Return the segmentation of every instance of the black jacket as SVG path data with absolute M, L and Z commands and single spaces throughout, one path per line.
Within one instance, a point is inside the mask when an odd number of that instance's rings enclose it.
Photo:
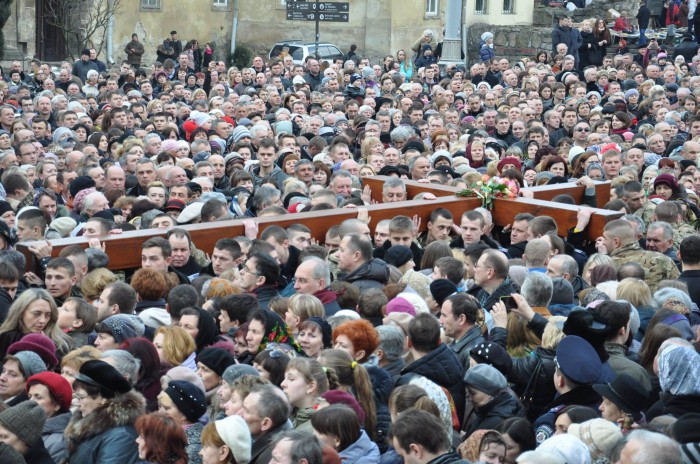
M 382 454 L 387 451 L 389 440 L 389 431 L 391 424 L 391 416 L 388 405 L 389 397 L 393 388 L 394 383 L 390 374 L 383 369 L 376 366 L 365 365 L 369 375 L 372 387 L 377 416 L 376 432 L 377 432 L 376 442 Z
M 422 260 L 423 253 L 423 249 L 419 245 L 412 241 L 410 248 L 413 254 L 413 260 L 415 264 L 414 270 L 419 271 L 420 269 L 420 264 Z M 383 260 L 386 253 L 392 246 L 390 240 L 386 240 L 381 247 L 376 248 L 373 252 L 373 257 L 378 258 Z
M 688 285 L 689 295 L 693 303 L 696 303 L 700 308 L 700 270 L 687 270 L 682 272 L 678 278 L 679 281 L 684 282 Z
M 555 430 L 555 423 L 557 412 L 569 405 L 587 406 L 597 411 L 601 401 L 600 395 L 594 391 L 591 386 L 584 385 L 556 397 L 553 402 L 547 406 L 547 412 L 536 420 L 534 424 L 537 442 L 540 444 L 545 440 L 553 435 Z
M 484 406 L 474 408 L 472 414 L 474 418 L 465 430 L 465 436 L 469 436 L 475 431 L 481 429 L 494 429 L 505 420 L 514 417 L 524 417 L 525 413 L 524 409 L 517 399 L 507 391 L 502 391 Z
M 639 29 L 648 29 L 651 14 L 650 10 L 646 5 L 642 5 L 638 11 L 638 13 L 636 17 L 638 21 Z
M 438 385 L 447 389 L 452 396 L 457 412 L 459 418 L 464 417 L 465 399 L 465 387 L 463 381 L 463 368 L 456 355 L 447 345 L 443 343 L 439 347 L 417 360 L 407 366 L 403 369 L 397 386 L 408 384 L 413 376 L 417 375 L 425 377 Z
M 557 393 L 552 380 L 556 366 L 554 360 L 556 354 L 555 350 L 539 347 L 529 356 L 521 358 L 513 358 L 510 373 L 507 378 L 515 384 L 514 391 L 520 396 L 526 393 L 527 418 L 532 422 L 545 411 L 545 407 L 551 403 Z
M 385 262 L 380 259 L 374 258 L 349 274 L 345 273 L 338 276 L 338 280 L 344 281 L 355 285 L 361 292 L 370 288 L 382 288 L 388 282 L 389 274 L 389 269 Z

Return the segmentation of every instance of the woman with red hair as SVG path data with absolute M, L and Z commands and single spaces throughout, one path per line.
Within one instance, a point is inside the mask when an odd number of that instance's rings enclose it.
M 187 455 L 185 450 L 187 443 L 183 428 L 171 417 L 163 413 L 151 413 L 138 418 L 134 424 L 138 435 L 137 439 L 139 459 L 155 464 L 187 464 Z
M 354 360 L 360 363 L 367 361 L 377 348 L 380 343 L 379 335 L 373 325 L 368 321 L 364 319 L 358 319 L 346 322 L 335 328 L 333 332 L 333 348 L 347 352 Z

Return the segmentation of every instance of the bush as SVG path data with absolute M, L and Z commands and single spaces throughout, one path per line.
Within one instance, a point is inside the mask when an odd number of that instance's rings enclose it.
M 244 67 L 249 67 L 252 63 L 253 56 L 253 52 L 247 47 L 242 45 L 238 45 L 235 51 L 231 56 L 230 52 L 227 61 L 229 66 L 233 65 L 240 69 Z

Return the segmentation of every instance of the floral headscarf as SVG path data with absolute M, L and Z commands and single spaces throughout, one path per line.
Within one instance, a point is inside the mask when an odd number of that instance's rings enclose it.
M 302 352 L 298 344 L 289 332 L 285 323 L 281 318 L 281 317 L 272 311 L 264 310 L 265 320 L 263 321 L 265 328 L 265 333 L 259 347 L 258 352 L 264 351 L 268 343 L 288 344 L 298 353 Z

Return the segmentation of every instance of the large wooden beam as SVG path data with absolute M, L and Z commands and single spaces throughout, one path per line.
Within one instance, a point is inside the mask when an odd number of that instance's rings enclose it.
M 421 218 L 421 231 L 425 229 L 430 215 L 435 208 L 447 208 L 457 219 L 465 212 L 480 206 L 481 202 L 478 198 L 465 198 L 453 196 L 457 189 L 453 187 L 407 181 L 407 189 L 411 198 L 421 192 L 430 192 L 437 196 L 436 200 L 408 201 L 393 203 L 377 203 L 366 207 L 370 217 L 370 228 L 374 229 L 379 220 L 390 219 L 398 215 L 417 216 Z M 579 207 L 537 199 L 499 199 L 494 202 L 493 217 L 495 225 L 504 226 L 511 223 L 515 215 L 522 212 L 529 212 L 534 215 L 547 215 L 553 217 L 559 226 L 558 232 L 562 237 L 576 224 Z M 346 220 L 357 217 L 359 211 L 353 207 L 323 211 L 254 218 L 261 233 L 269 225 L 288 226 L 295 223 L 303 223 L 311 229 L 313 237 L 322 243 L 329 228 Z M 110 258 L 110 269 L 117 270 L 139 267 L 141 263 L 141 244 L 150 237 L 165 236 L 165 231 L 160 229 L 146 229 L 103 238 L 107 254 Z M 218 222 L 183 226 L 191 235 L 196 247 L 210 254 L 219 239 L 245 235 L 245 228 L 241 219 Z M 602 234 L 606 222 L 620 217 L 622 213 L 606 210 L 595 209 L 586 232 L 589 239 L 593 240 Z M 53 256 L 57 256 L 63 248 L 76 244 L 87 249 L 88 239 L 80 238 L 52 240 Z M 37 261 L 28 248 L 31 244 L 17 244 L 16 249 L 24 254 L 27 259 L 27 270 L 36 270 Z M 381 187 L 385 178 L 365 179 L 372 190 L 372 198 L 381 200 Z

